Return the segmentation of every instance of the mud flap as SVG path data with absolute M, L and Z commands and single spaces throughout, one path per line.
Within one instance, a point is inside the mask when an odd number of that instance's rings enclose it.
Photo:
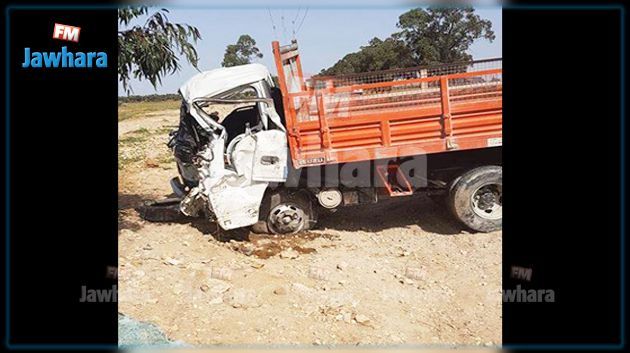
M 177 198 L 173 198 L 157 201 L 148 201 L 137 207 L 135 209 L 139 214 L 141 218 L 151 222 L 175 222 L 184 220 L 188 217 L 180 212 L 179 205 L 181 199 Z

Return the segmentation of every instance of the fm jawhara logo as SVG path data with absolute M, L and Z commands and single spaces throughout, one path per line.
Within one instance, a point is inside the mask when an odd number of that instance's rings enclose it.
M 24 47 L 24 59 L 21 65 L 24 68 L 85 68 L 107 68 L 107 52 L 76 52 L 68 51 L 67 47 L 63 46 L 60 51 L 52 52 L 32 51 L 30 47 Z M 53 29 L 52 38 L 54 39 L 78 43 L 81 31 L 81 27 L 55 23 Z

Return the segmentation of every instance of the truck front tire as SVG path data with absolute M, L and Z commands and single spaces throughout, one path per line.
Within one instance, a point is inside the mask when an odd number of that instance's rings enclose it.
M 285 190 L 280 190 L 266 195 L 261 206 L 261 220 L 255 224 L 251 226 L 251 230 L 255 233 L 286 234 L 293 234 L 308 230 L 316 223 L 316 211 L 313 206 L 310 196 L 305 192 L 298 192 L 292 193 Z
M 465 225 L 473 230 L 481 232 L 490 232 L 502 229 L 502 167 L 498 166 L 485 166 L 473 169 L 465 173 L 460 177 L 454 180 L 448 196 L 448 203 L 451 210 L 455 217 Z

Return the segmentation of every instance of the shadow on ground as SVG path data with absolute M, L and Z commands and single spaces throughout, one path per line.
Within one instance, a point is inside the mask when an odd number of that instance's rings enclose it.
M 383 200 L 376 204 L 367 204 L 340 208 L 336 212 L 332 213 L 325 211 L 320 212 L 318 226 L 314 229 L 329 229 L 343 231 L 354 231 L 377 232 L 393 228 L 417 226 L 424 231 L 444 235 L 455 235 L 467 230 L 447 210 L 445 205 L 439 204 L 423 196 Z M 128 194 L 118 194 L 119 230 L 124 229 L 136 230 L 141 229 L 145 221 L 138 214 L 136 209 L 148 201 L 154 201 L 155 197 L 146 195 Z M 205 235 L 209 235 L 221 242 L 240 241 L 251 241 L 250 227 L 226 231 L 221 229 L 214 223 L 201 218 L 190 218 L 182 215 L 183 218 L 163 223 L 187 223 Z M 163 198 L 173 197 L 173 195 L 168 195 Z
M 131 194 L 127 194 L 119 192 L 118 195 L 118 230 L 128 229 L 134 231 L 141 229 L 146 221 L 139 216 L 138 209 L 143 206 L 146 202 L 155 201 L 155 197 L 149 195 Z M 167 223 L 189 223 L 191 219 L 182 217 L 182 219 Z M 169 195 L 164 198 L 172 197 L 175 195 Z
M 425 231 L 443 235 L 456 235 L 465 230 L 464 226 L 457 222 L 444 205 L 439 204 L 423 196 L 414 196 L 380 201 L 376 204 L 359 205 L 341 208 L 336 213 L 320 213 L 318 228 L 324 228 L 347 231 L 360 231 L 375 232 L 398 227 L 407 227 L 416 225 Z

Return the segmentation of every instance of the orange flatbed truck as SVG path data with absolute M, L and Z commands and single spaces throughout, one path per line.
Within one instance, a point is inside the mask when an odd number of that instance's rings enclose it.
M 357 162 L 373 162 L 373 169 L 387 196 L 408 196 L 419 190 L 413 185 L 419 185 L 435 199 L 444 199 L 457 218 L 474 230 L 489 231 L 501 228 L 502 180 L 501 161 L 502 131 L 502 75 L 501 58 L 466 63 L 371 72 L 337 76 L 315 76 L 305 80 L 296 41 L 281 47 L 277 41 L 272 43 L 287 130 L 291 160 L 295 168 L 335 164 L 351 164 Z M 417 157 L 425 168 L 419 182 L 411 183 L 409 173 L 401 172 L 399 166 L 405 162 L 405 157 Z M 379 166 L 379 159 L 388 162 Z M 392 184 L 392 173 L 397 177 Z
M 316 223 L 317 215 L 346 206 L 377 202 L 386 198 L 400 198 L 423 194 L 450 208 L 456 218 L 471 229 L 484 232 L 498 230 L 502 225 L 502 60 L 498 59 L 332 76 L 317 75 L 309 77 L 303 73 L 297 41 L 285 46 L 273 41 L 272 46 L 277 73 L 276 80 L 263 65 L 253 64 L 217 69 L 197 74 L 179 89 L 183 98 L 180 127 L 170 144 L 177 160 L 180 179 L 171 181 L 175 193 L 182 197 L 180 211 L 189 216 L 204 214 L 215 221 L 224 229 L 252 226 L 254 231 L 288 234 L 307 230 Z

